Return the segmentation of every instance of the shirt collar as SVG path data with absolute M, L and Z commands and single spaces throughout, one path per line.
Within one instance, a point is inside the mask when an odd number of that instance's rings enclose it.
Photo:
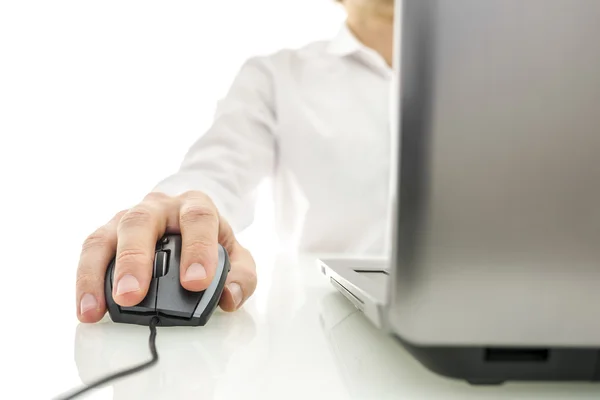
M 392 71 L 381 56 L 377 52 L 361 43 L 351 31 L 345 22 L 329 43 L 327 49 L 330 54 L 342 57 L 349 56 L 356 56 L 387 77 L 391 77 Z
M 341 56 L 345 56 L 356 53 L 364 49 L 365 47 L 355 36 L 348 27 L 346 23 L 344 23 L 338 32 L 328 44 L 328 50 L 330 54 Z

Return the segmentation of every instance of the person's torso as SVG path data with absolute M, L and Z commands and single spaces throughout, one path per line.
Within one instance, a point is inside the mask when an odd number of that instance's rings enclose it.
M 390 130 L 390 93 L 391 71 L 371 53 L 335 54 L 322 42 L 297 51 L 282 52 L 273 57 L 272 64 L 275 93 L 277 160 L 274 180 L 275 218 L 280 239 L 303 252 L 350 253 L 380 255 L 384 250 L 389 204 Z

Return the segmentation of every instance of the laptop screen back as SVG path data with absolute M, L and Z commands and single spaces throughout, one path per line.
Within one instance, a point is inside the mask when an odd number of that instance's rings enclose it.
M 469 342 L 480 340 L 518 341 L 529 336 L 561 343 L 569 340 L 600 341 L 600 319 L 593 323 L 585 322 L 600 300 L 600 104 L 600 0 L 406 0 L 398 2 L 398 43 L 399 91 L 397 204 L 395 225 L 390 319 L 392 324 L 409 336 L 428 341 Z M 555 330 L 557 313 L 564 316 L 563 323 L 584 324 L 588 328 L 570 332 Z M 515 323 L 527 324 L 535 314 L 537 326 L 511 331 Z M 470 330 L 476 337 L 463 335 Z

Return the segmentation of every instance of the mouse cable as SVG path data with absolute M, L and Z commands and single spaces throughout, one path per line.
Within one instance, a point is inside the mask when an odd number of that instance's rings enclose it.
M 91 390 L 99 387 L 111 381 L 117 380 L 144 370 L 150 367 L 158 362 L 159 358 L 156 348 L 156 327 L 159 321 L 157 317 L 154 317 L 149 324 L 150 330 L 149 343 L 150 351 L 152 355 L 152 359 L 144 363 L 139 365 L 113 374 L 100 379 L 80 389 L 75 392 L 64 397 L 57 398 L 56 400 L 71 400 Z

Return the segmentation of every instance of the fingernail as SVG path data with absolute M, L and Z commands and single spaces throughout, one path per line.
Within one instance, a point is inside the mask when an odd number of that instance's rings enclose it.
M 95 309 L 97 308 L 97 304 L 98 304 L 94 296 L 88 293 L 82 296 L 80 303 L 80 313 L 83 314 L 90 310 Z
M 134 276 L 130 275 L 125 275 L 119 280 L 117 287 L 116 294 L 119 295 L 131 292 L 138 291 L 140 288 L 138 280 Z
M 243 298 L 243 293 L 239 284 L 235 283 L 231 283 L 228 285 L 228 289 L 231 294 L 236 307 L 237 308 L 240 304 Z
M 197 281 L 204 280 L 207 276 L 205 268 L 200 264 L 196 263 L 194 263 L 189 266 L 185 274 L 184 281 Z

